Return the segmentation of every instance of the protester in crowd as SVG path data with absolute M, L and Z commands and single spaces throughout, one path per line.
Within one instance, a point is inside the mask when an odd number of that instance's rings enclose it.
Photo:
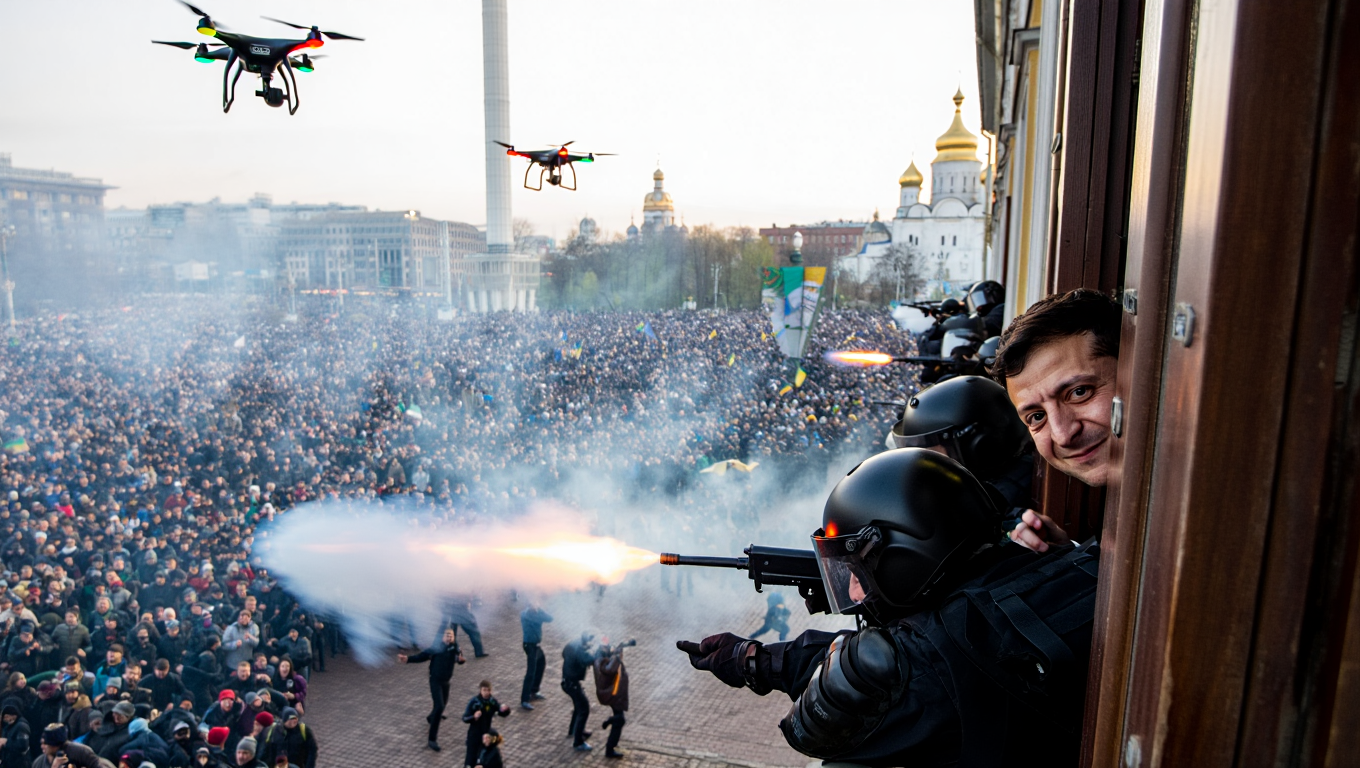
M 593 663 L 595 655 L 591 648 L 593 637 L 589 632 L 583 634 L 567 644 L 562 651 L 563 663 L 561 688 L 570 698 L 573 706 L 568 735 L 573 741 L 573 747 L 578 751 L 592 751 L 592 746 L 586 741 L 591 734 L 586 729 L 590 708 L 588 699 L 583 690 L 582 682 Z
M 506 717 L 510 714 L 510 706 L 501 704 L 493 695 L 492 684 L 484 679 L 479 685 L 478 693 L 467 702 L 462 720 L 469 725 L 466 743 L 465 759 L 464 764 L 469 766 L 477 763 L 476 759 L 483 745 L 483 737 L 491 731 L 493 722 L 495 716 Z
M 482 735 L 482 741 L 472 768 L 504 768 L 499 748 L 503 741 L 502 737 L 496 730 L 491 730 Z
M 274 765 L 279 756 L 285 756 L 289 764 L 302 768 L 317 768 L 318 745 L 315 734 L 301 719 L 300 713 L 294 708 L 284 707 L 277 721 L 264 734 L 261 741 L 264 745 L 264 761 L 269 765 Z
M 411 656 L 399 652 L 396 659 L 403 664 L 429 662 L 429 683 L 432 706 L 431 713 L 426 717 L 429 725 L 427 746 L 432 750 L 441 751 L 438 741 L 438 733 L 444 710 L 447 705 L 452 677 L 455 665 L 465 663 L 465 659 L 460 651 L 456 641 L 456 632 L 451 627 L 444 629 L 440 643 Z
M 41 735 L 41 754 L 32 764 L 33 768 L 59 768 L 58 760 L 60 755 L 61 764 L 75 768 L 100 768 L 99 756 L 86 745 L 69 740 L 69 732 L 63 725 L 55 724 L 45 728 Z
M 526 710 L 533 710 L 532 701 L 545 699 L 540 690 L 546 667 L 546 657 L 541 648 L 543 624 L 554 620 L 535 600 L 520 615 L 523 647 L 526 655 L 526 670 L 520 696 L 520 706 Z
M 597 697 L 600 704 L 611 709 L 611 717 L 604 721 L 601 727 L 609 731 L 605 756 L 612 759 L 621 759 L 625 755 L 617 749 L 626 720 L 626 713 L 629 707 L 629 677 L 622 660 L 623 648 L 635 645 L 636 640 L 614 646 L 610 645 L 608 638 L 603 638 L 592 665 Z

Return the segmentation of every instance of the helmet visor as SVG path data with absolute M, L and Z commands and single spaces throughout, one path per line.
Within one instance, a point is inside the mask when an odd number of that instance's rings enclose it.
M 899 433 L 900 423 L 890 432 L 889 439 L 893 448 L 931 448 L 940 447 L 949 458 L 964 464 L 963 452 L 960 441 L 977 430 L 977 424 L 972 424 L 956 427 L 952 426 L 932 432 L 913 435 Z
M 954 329 L 946 332 L 943 337 L 941 344 L 941 357 L 950 357 L 954 351 L 976 345 L 979 340 L 975 334 L 967 330 Z
M 854 534 L 841 536 L 826 536 L 824 530 L 819 530 L 811 536 L 831 612 L 844 614 L 855 613 L 866 594 L 876 589 L 872 574 L 872 563 L 876 558 L 881 535 L 877 528 L 867 527 Z
M 966 305 L 970 313 L 977 312 L 980 307 L 988 305 L 992 303 L 988 298 L 986 290 L 979 285 L 969 292 L 966 298 Z

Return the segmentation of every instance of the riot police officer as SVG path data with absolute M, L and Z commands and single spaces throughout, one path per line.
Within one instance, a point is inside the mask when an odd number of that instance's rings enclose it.
M 731 687 L 748 687 L 762 695 L 778 689 L 795 702 L 779 725 L 790 745 L 809 756 L 873 766 L 1076 765 L 1094 604 L 1097 551 L 1065 546 L 1040 555 L 1009 542 L 999 545 L 998 515 L 986 490 L 960 465 L 939 453 L 910 448 L 886 452 L 864 461 L 839 482 L 826 502 L 822 527 L 813 538 L 832 610 L 862 616 L 863 629 L 835 634 L 811 631 L 790 642 L 765 645 L 726 633 L 679 645 L 697 669 L 709 671 Z M 1037 749 L 1032 736 L 1044 733 L 1043 747 Z
M 984 280 L 971 285 L 965 299 L 966 308 L 969 314 L 980 319 L 986 331 L 985 338 L 1000 336 L 1004 328 L 1004 315 L 1005 288 L 998 282 L 993 280 Z
M 935 318 L 934 325 L 919 334 L 917 338 L 919 351 L 923 354 L 934 355 L 939 354 L 941 341 L 945 332 L 944 324 L 951 318 L 963 312 L 965 307 L 955 299 L 950 298 L 941 302 L 938 307 L 929 313 Z
M 1026 509 L 1032 507 L 1031 490 L 1034 467 L 1033 445 L 1028 432 L 1018 416 L 1004 387 L 989 379 L 977 376 L 965 376 L 947 380 L 923 389 L 907 402 L 898 421 L 887 436 L 886 444 L 891 448 L 917 447 L 935 450 L 961 463 L 976 477 L 998 492 L 1005 502 L 1001 505 L 1004 529 L 1011 530 Z

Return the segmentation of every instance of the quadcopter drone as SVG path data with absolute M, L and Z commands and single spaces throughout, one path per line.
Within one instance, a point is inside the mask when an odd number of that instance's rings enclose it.
M 548 184 L 570 191 L 576 191 L 576 175 L 573 163 L 578 162 L 591 163 L 598 156 L 612 156 L 613 153 L 596 153 L 576 154 L 570 153 L 566 148 L 575 142 L 571 140 L 557 148 L 526 152 L 516 150 L 513 145 L 497 141 L 495 143 L 507 149 L 506 155 L 523 157 L 529 160 L 524 181 L 524 187 L 533 191 L 542 191 L 545 174 Z M 531 172 L 535 165 L 541 168 L 537 187 L 531 187 L 528 183 Z M 571 171 L 571 186 L 563 184 L 563 167 Z
M 229 111 L 234 101 L 236 83 L 243 70 L 259 75 L 262 87 L 254 93 L 272 107 L 279 107 L 287 103 L 290 116 L 296 112 L 300 104 L 294 71 L 310 72 L 314 70 L 313 57 L 306 50 L 322 47 L 326 39 L 360 41 L 364 39 L 335 32 L 321 31 L 315 26 L 308 27 L 268 17 L 261 17 L 300 30 L 309 30 L 305 39 L 299 40 L 257 37 L 233 33 L 220 29 L 207 13 L 183 0 L 178 1 L 200 18 L 197 31 L 222 42 L 211 44 L 152 40 L 153 43 L 195 50 L 195 60 L 202 63 L 225 61 L 222 104 L 224 113 Z M 277 71 L 283 88 L 272 87 L 271 82 Z M 292 56 L 301 50 L 300 58 Z

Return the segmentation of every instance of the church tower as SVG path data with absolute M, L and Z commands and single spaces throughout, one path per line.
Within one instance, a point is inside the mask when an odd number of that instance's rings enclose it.
M 664 189 L 664 174 L 659 168 L 653 173 L 654 185 L 654 190 L 645 196 L 643 210 L 644 222 L 642 228 L 645 233 L 654 234 L 659 234 L 674 224 L 674 206 L 672 198 Z
M 900 206 L 897 210 L 895 218 L 905 218 L 910 207 L 918 203 L 923 182 L 923 177 L 913 160 L 906 171 L 899 177 L 900 197 Z
M 932 164 L 932 182 L 931 203 L 932 207 L 947 198 L 957 198 L 969 207 L 982 201 L 984 191 L 980 182 L 981 162 L 977 159 L 978 138 L 964 127 L 961 117 L 961 105 L 965 98 L 960 90 L 953 98 L 956 108 L 952 124 L 936 141 L 937 155 Z

